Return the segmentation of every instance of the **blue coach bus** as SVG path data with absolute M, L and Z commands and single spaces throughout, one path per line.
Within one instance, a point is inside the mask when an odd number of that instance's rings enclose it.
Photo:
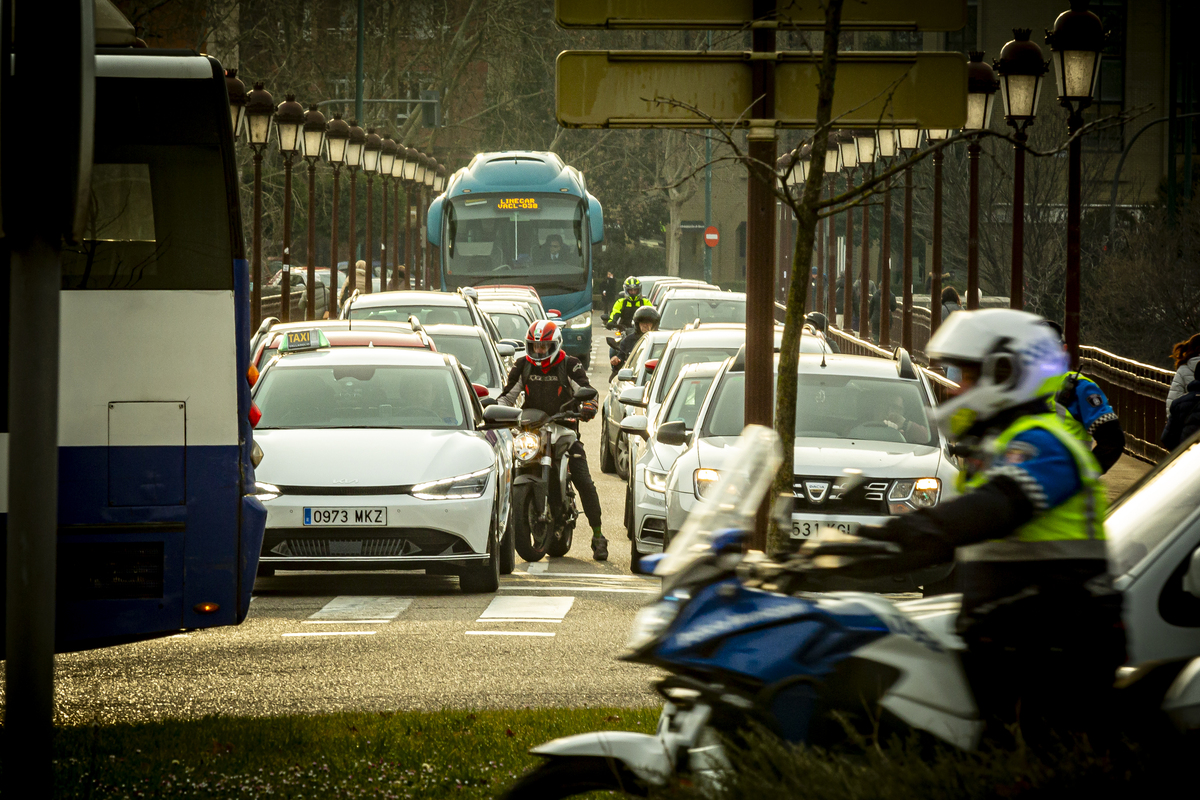
M 599 201 L 587 191 L 584 175 L 552 152 L 509 151 L 480 154 L 452 176 L 444 193 L 432 202 L 428 216 L 428 240 L 441 250 L 442 291 L 453 291 L 461 287 L 494 284 L 521 284 L 536 287 L 546 308 L 558 310 L 562 318 L 565 350 L 588 364 L 591 351 L 591 324 L 593 247 L 603 241 L 603 213 Z
M 248 610 L 267 514 L 255 496 L 249 390 L 249 271 L 244 252 L 234 148 L 224 71 L 216 60 L 187 52 L 113 48 L 96 51 L 95 141 L 90 220 L 82 241 L 62 252 L 56 649 L 64 651 L 158 636 L 175 631 L 240 623 Z M 7 515 L 8 457 L 7 410 L 0 439 L 0 514 Z M 3 335 L 0 397 L 8 398 L 8 301 L 3 301 Z M 0 286 L 8 287 L 6 253 Z

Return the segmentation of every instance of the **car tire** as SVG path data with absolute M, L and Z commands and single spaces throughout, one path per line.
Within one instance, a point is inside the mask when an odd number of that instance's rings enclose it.
M 613 474 L 617 471 L 613 455 L 608 443 L 608 430 L 607 413 L 602 416 L 600 451 L 600 468 L 602 473 L 609 474 Z
M 615 470 L 617 475 L 623 480 L 629 480 L 630 460 L 631 456 L 628 437 L 624 432 L 619 432 L 614 449 L 613 459 L 615 463 Z M 622 459 L 622 447 L 624 452 L 624 456 Z
M 646 574 L 641 564 L 641 555 L 638 550 L 636 538 L 630 537 L 630 566 L 632 574 Z
M 929 581 L 921 586 L 922 596 L 927 597 L 950 594 L 957 592 L 955 568 L 951 567 L 950 571 L 941 578 L 936 580 Z
M 511 574 L 515 567 L 515 542 L 514 519 L 515 511 L 511 506 L 510 500 L 510 508 L 507 522 L 500 546 L 499 553 L 500 574 L 505 575 Z
M 499 588 L 500 566 L 499 549 L 495 534 L 495 525 L 492 532 L 489 536 L 488 545 L 488 561 L 486 565 L 475 567 L 463 567 L 459 573 L 460 588 L 464 594 L 493 593 Z
M 633 527 L 633 520 L 634 514 L 632 485 L 631 481 L 627 481 L 627 488 L 625 496 L 624 523 L 628 538 L 632 540 L 635 534 Z

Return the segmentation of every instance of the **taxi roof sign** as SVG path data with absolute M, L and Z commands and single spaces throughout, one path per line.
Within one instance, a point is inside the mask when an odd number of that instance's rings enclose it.
M 318 329 L 286 331 L 283 340 L 280 344 L 278 353 L 292 353 L 330 347 L 329 341 L 323 330 Z

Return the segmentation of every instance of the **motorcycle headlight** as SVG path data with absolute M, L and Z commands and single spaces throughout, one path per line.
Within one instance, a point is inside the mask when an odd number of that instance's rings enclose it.
M 667 473 L 654 471 L 647 468 L 645 471 L 645 485 L 648 490 L 660 493 L 665 492 L 667 480 Z
M 634 651 L 641 650 L 659 638 L 667 629 L 679 613 L 680 603 L 673 599 L 666 599 L 643 607 L 635 616 L 626 645 L 627 649 Z
M 940 498 L 940 479 L 932 477 L 896 481 L 889 490 L 888 495 L 889 512 L 893 514 L 906 513 L 910 511 L 935 506 Z
M 592 315 L 590 311 L 565 321 L 568 328 L 575 329 L 590 328 L 592 324 Z
M 260 502 L 264 502 L 275 499 L 283 492 L 275 485 L 263 482 L 255 482 L 255 496 Z
M 486 488 L 492 469 L 491 467 L 478 471 L 445 479 L 418 484 L 412 488 L 412 496 L 422 499 L 431 500 L 454 499 L 472 499 L 481 497 Z
M 707 492 L 715 488 L 720 479 L 720 471 L 708 468 L 700 468 L 695 470 L 694 476 L 695 493 L 698 499 L 703 499 L 707 496 Z
M 513 450 L 515 458 L 519 461 L 526 462 L 536 459 L 541 449 L 541 443 L 540 438 L 537 434 L 526 431 L 518 434 L 514 437 L 513 444 Z

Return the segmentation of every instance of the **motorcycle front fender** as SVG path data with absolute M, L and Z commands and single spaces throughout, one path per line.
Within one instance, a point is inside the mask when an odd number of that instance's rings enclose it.
M 552 740 L 530 750 L 532 754 L 550 758 L 591 757 L 610 758 L 620 762 L 639 778 L 654 786 L 664 786 L 674 771 L 674 764 L 663 742 L 659 737 L 639 733 L 619 731 L 602 731 L 585 733 Z
M 540 515 L 545 508 L 547 501 L 547 487 L 546 482 L 540 474 L 519 474 L 513 481 L 513 506 L 521 510 L 524 506 L 524 498 L 528 493 L 532 493 L 534 497 L 536 510 Z

